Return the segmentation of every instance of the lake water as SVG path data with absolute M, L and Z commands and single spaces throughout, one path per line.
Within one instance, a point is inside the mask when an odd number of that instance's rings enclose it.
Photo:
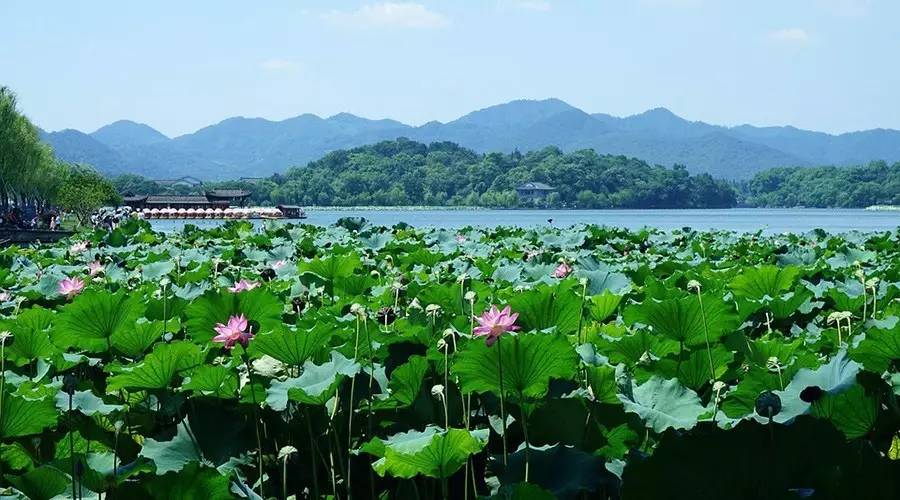
M 329 226 L 342 217 L 365 217 L 371 224 L 390 226 L 402 221 L 417 227 L 433 227 L 456 228 L 469 225 L 487 227 L 502 225 L 527 227 L 544 226 L 566 227 L 583 223 L 629 228 L 654 227 L 665 230 L 688 227 L 699 230 L 722 229 L 743 232 L 763 231 L 767 233 L 802 232 L 818 228 L 834 233 L 852 231 L 881 231 L 897 229 L 900 224 L 900 211 L 868 211 L 860 209 L 744 209 L 689 210 L 438 210 L 339 210 L 307 209 L 308 218 L 302 221 L 288 221 Z M 151 220 L 154 229 L 165 231 L 176 231 L 191 223 L 203 228 L 222 224 L 221 220 Z M 264 221 L 253 221 L 258 225 Z

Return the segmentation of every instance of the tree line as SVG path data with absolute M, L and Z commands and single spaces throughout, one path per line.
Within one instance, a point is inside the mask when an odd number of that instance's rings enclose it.
M 293 167 L 284 174 L 252 182 L 223 182 L 204 185 L 205 189 L 222 188 L 243 188 L 251 191 L 253 203 L 314 206 L 415 205 L 442 206 L 475 206 L 505 208 L 536 206 L 558 208 L 706 208 L 735 206 L 737 193 L 732 185 L 705 174 L 691 176 L 685 167 L 677 165 L 672 168 L 650 165 L 640 160 L 623 156 L 601 155 L 590 149 L 566 153 L 555 147 L 524 153 L 517 152 L 480 154 L 450 142 L 424 144 L 402 138 L 361 147 L 333 152 L 304 166 Z M 541 182 L 552 186 L 557 190 L 541 200 L 521 200 L 515 187 L 527 182 Z M 114 180 L 122 192 L 149 194 L 160 189 L 133 175 Z
M 87 223 L 91 213 L 101 206 L 117 203 L 120 199 L 113 185 L 105 178 L 89 166 L 70 164 L 59 160 L 55 157 L 51 148 L 40 140 L 38 130 L 18 108 L 16 96 L 9 88 L 0 86 L 0 215 L 4 216 L 4 220 L 21 224 L 59 208 L 75 215 L 80 223 Z
M 749 206 L 774 207 L 859 208 L 874 205 L 900 205 L 900 162 L 889 164 L 883 161 L 874 161 L 865 165 L 845 167 L 832 166 L 777 168 L 765 170 L 740 186 L 743 202 Z

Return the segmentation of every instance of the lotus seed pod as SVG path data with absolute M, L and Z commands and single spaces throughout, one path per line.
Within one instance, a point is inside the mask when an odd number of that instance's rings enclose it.
M 781 412 L 782 406 L 780 397 L 771 391 L 765 391 L 758 396 L 755 402 L 755 410 L 758 415 L 765 417 L 773 417 Z

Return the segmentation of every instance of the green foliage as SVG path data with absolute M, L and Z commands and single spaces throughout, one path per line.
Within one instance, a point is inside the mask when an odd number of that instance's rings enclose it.
M 83 496 L 193 498 L 369 497 L 372 488 L 392 498 L 463 497 L 467 481 L 471 498 L 651 498 L 757 497 L 788 498 L 799 488 L 813 487 L 822 498 L 893 498 L 900 485 L 896 447 L 900 362 L 896 334 L 900 325 L 900 233 L 829 235 L 823 232 L 777 235 L 619 229 L 590 226 L 571 228 L 435 229 L 274 225 L 256 230 L 241 220 L 215 228 L 162 234 L 141 223 L 112 235 L 86 232 L 93 256 L 73 256 L 68 243 L 0 249 L 0 287 L 15 298 L 0 304 L 0 347 L 4 364 L 0 414 L 0 458 L 11 494 L 40 498 L 80 491 Z M 505 333 L 491 347 L 471 334 L 475 318 L 494 305 L 512 307 L 520 330 Z M 107 271 L 70 300 L 51 292 L 60 275 L 83 276 L 85 259 L 104 261 Z M 212 340 L 215 325 L 243 313 L 253 334 L 230 347 Z M 255 281 L 258 288 L 234 294 L 226 288 L 241 278 Z M 573 275 L 560 279 L 550 275 L 561 260 L 573 265 Z M 288 263 L 273 275 L 266 272 L 274 258 Z M 762 394 L 777 414 L 756 410 Z
M 742 186 L 743 195 L 747 204 L 755 206 L 784 207 L 802 206 L 826 208 L 861 208 L 873 205 L 900 205 L 900 162 L 889 164 L 883 161 L 874 161 L 865 165 L 846 167 L 831 166 L 795 168 L 775 168 L 760 172 Z
M 75 215 L 80 225 L 84 226 L 88 225 L 91 216 L 96 210 L 105 205 L 115 205 L 120 202 L 121 198 L 112 184 L 104 177 L 89 167 L 83 166 L 72 166 L 63 180 L 56 197 L 57 203 L 62 209 Z

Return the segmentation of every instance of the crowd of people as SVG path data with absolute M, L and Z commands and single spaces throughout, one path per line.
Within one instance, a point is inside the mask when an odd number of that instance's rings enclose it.
M 0 212 L 0 227 L 20 229 L 44 229 L 55 230 L 60 229 L 61 224 L 64 214 L 54 209 L 41 211 L 40 212 L 30 207 L 23 208 L 17 207 L 13 207 L 4 212 Z

